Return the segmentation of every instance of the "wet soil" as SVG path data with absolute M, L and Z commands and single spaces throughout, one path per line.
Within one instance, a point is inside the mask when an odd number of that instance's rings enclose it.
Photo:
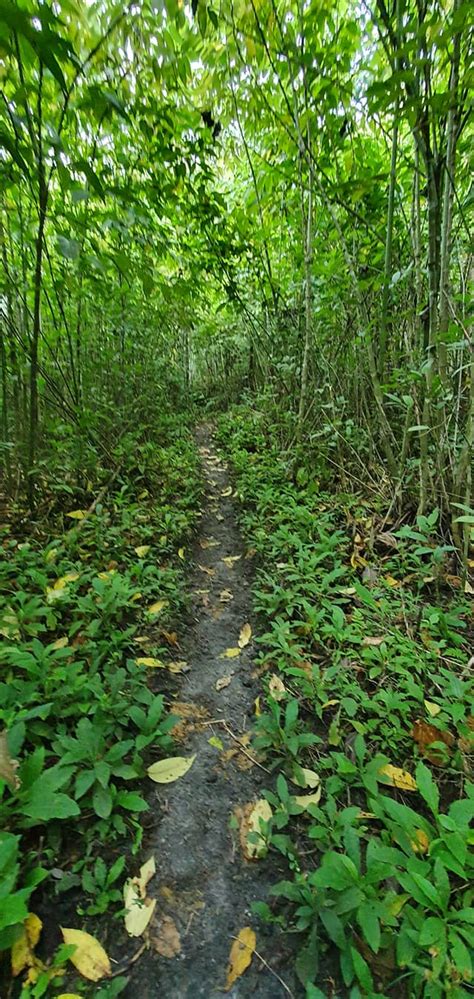
M 183 778 L 170 785 L 158 785 L 154 794 L 144 856 L 155 855 L 157 873 L 148 891 L 159 900 L 150 933 L 152 945 L 129 970 L 129 983 L 123 995 L 130 999 L 214 999 L 222 994 L 231 945 L 242 926 L 253 925 L 257 933 L 257 950 L 264 960 L 254 957 L 251 965 L 226 994 L 232 999 L 282 999 L 303 994 L 295 979 L 290 942 L 277 926 L 261 927 L 249 910 L 253 900 L 269 900 L 269 887 L 287 874 L 283 860 L 273 857 L 253 862 L 245 860 L 232 817 L 235 809 L 261 797 L 263 788 L 271 786 L 272 779 L 238 750 L 232 757 L 228 751 L 238 748 L 220 719 L 237 738 L 251 730 L 258 687 L 251 676 L 256 649 L 252 640 L 236 658 L 221 658 L 227 648 L 237 646 L 242 625 L 252 622 L 251 588 L 253 568 L 238 527 L 236 500 L 232 497 L 228 470 L 217 452 L 209 427 L 200 427 L 197 432 L 206 484 L 200 535 L 195 542 L 190 586 L 193 592 L 193 608 L 186 634 L 180 637 L 182 655 L 192 668 L 183 677 L 178 699 L 192 715 L 183 721 L 179 754 L 197 754 L 192 768 Z M 208 741 L 214 736 L 223 741 L 224 753 Z M 230 683 L 218 690 L 215 683 L 230 677 Z M 222 559 L 241 556 L 230 564 Z

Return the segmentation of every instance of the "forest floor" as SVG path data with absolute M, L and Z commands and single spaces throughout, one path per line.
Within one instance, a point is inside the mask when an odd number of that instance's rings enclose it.
M 245 807 L 261 798 L 266 776 L 247 748 L 259 682 L 252 675 L 253 640 L 234 657 L 225 654 L 236 650 L 243 625 L 252 624 L 252 553 L 246 550 L 237 525 L 235 506 L 226 465 L 216 452 L 210 427 L 203 425 L 196 430 L 205 479 L 205 494 L 200 533 L 195 543 L 190 584 L 193 594 L 193 607 L 180 648 L 191 669 L 182 679 L 178 702 L 172 705 L 173 713 L 184 716 L 174 735 L 186 755 L 196 754 L 192 768 L 182 779 L 169 786 L 165 801 L 160 787 L 147 822 L 148 832 L 145 854 L 154 853 L 158 871 L 153 893 L 158 899 L 157 929 L 151 930 L 152 946 L 134 966 L 124 996 L 151 999 L 160 996 L 212 999 L 223 992 L 231 947 L 240 930 L 251 923 L 250 903 L 267 898 L 270 886 L 285 873 L 286 864 L 278 856 L 262 861 L 248 861 L 242 856 L 238 819 Z M 231 999 L 253 996 L 266 999 L 303 994 L 295 979 L 293 955 L 282 944 L 281 930 L 270 926 L 259 935 L 252 964 L 227 993 Z

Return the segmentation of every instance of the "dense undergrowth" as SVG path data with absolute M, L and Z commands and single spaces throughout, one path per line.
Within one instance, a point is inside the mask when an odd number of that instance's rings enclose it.
M 1 526 L 2 560 L 0 572 L 0 632 L 2 636 L 0 691 L 0 893 L 0 950 L 4 952 L 4 980 L 8 979 L 11 947 L 14 974 L 27 975 L 22 998 L 61 993 L 61 969 L 69 949 L 62 947 L 48 967 L 21 949 L 26 915 L 68 898 L 82 925 L 86 916 L 94 919 L 106 911 L 123 912 L 121 885 L 127 875 L 128 857 L 139 849 L 142 836 L 141 815 L 147 808 L 143 779 L 146 765 L 172 748 L 170 730 L 176 720 L 167 710 L 162 696 L 150 690 L 146 667 L 135 660 L 149 656 L 174 659 L 170 623 L 184 606 L 185 546 L 196 521 L 201 487 L 195 447 L 180 417 L 164 418 L 150 440 L 127 439 L 120 443 L 120 472 L 90 515 L 83 516 L 111 473 L 99 468 L 95 479 L 79 489 L 67 472 L 63 478 L 67 507 L 50 497 L 50 515 L 25 536 L 21 510 L 11 510 L 11 518 Z M 117 978 L 99 993 L 105 998 L 117 995 L 125 980 Z
M 262 624 L 258 668 L 268 695 L 257 725 L 256 744 L 278 776 L 267 796 L 274 813 L 266 832 L 272 849 L 287 857 L 289 877 L 273 887 L 277 909 L 261 902 L 257 914 L 299 935 L 298 973 L 308 998 L 392 996 L 468 999 L 473 980 L 474 889 L 471 821 L 474 815 L 473 750 L 474 721 L 472 667 L 468 649 L 473 626 L 469 587 L 457 576 L 455 552 L 437 534 L 438 511 L 401 523 L 385 522 L 383 500 L 371 502 L 363 495 L 322 492 L 308 463 L 290 475 L 288 462 L 278 446 L 278 429 L 258 407 L 239 406 L 220 420 L 219 438 L 234 468 L 237 494 L 242 502 L 242 525 L 259 561 L 254 603 Z

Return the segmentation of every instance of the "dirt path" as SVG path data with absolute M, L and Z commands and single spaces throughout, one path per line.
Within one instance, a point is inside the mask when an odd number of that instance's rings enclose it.
M 201 427 L 197 433 L 207 483 L 201 532 L 193 553 L 195 566 L 191 581 L 195 601 L 191 626 L 182 642 L 183 656 L 192 668 L 183 680 L 178 700 L 198 707 L 201 718 L 178 751 L 184 755 L 197 754 L 192 770 L 182 779 L 156 792 L 156 824 L 147 839 L 147 851 L 155 853 L 157 872 L 153 892 L 158 898 L 158 936 L 165 939 L 164 949 L 177 950 L 175 926 L 180 935 L 180 953 L 167 957 L 148 950 L 134 967 L 125 995 L 137 999 L 212 999 L 222 994 L 232 937 L 244 926 L 251 924 L 250 902 L 267 898 L 269 885 L 286 874 L 276 861 L 247 862 L 243 859 L 237 833 L 228 823 L 235 807 L 256 800 L 270 780 L 264 773 L 239 754 L 224 763 L 218 749 L 208 742 L 216 734 L 230 751 L 236 747 L 222 726 L 202 723 L 224 718 L 232 732 L 240 736 L 251 727 L 256 693 L 250 676 L 255 647 L 251 641 L 237 659 L 220 658 L 227 647 L 236 647 L 242 625 L 251 622 L 251 593 L 252 569 L 236 521 L 235 502 L 230 495 L 228 470 L 218 456 L 209 430 Z M 231 999 L 277 999 L 300 994 L 295 986 L 280 932 L 272 926 L 268 931 L 258 930 L 257 949 L 276 973 L 285 981 L 287 988 L 255 956 L 251 966 L 227 994 Z M 231 683 L 216 691 L 216 681 L 231 675 Z M 231 565 L 222 559 L 240 555 Z

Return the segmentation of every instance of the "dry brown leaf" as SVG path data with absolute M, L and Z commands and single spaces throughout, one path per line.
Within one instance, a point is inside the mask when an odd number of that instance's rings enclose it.
M 219 678 L 216 682 L 215 687 L 217 691 L 219 691 L 225 688 L 230 685 L 232 678 L 230 675 Z
M 391 764 L 387 764 L 379 770 L 379 774 L 385 777 L 388 784 L 402 790 L 411 791 L 417 790 L 417 783 L 410 773 L 402 769 L 395 767 Z
M 363 646 L 376 647 L 380 646 L 386 640 L 385 636 L 377 636 L 373 637 L 367 636 L 363 638 L 362 644 Z
M 247 926 L 241 929 L 231 948 L 224 991 L 229 991 L 232 986 L 235 982 L 245 971 L 251 963 L 256 944 L 256 935 L 252 928 Z
M 178 636 L 176 632 L 169 632 L 164 629 L 161 633 L 164 638 L 169 645 L 175 646 L 179 646 Z
M 246 623 L 241 629 L 238 641 L 238 645 L 241 650 L 248 645 L 251 639 L 252 635 L 252 629 L 249 623 Z
M 69 959 L 83 977 L 91 981 L 98 981 L 111 975 L 111 968 L 110 961 L 106 952 L 100 943 L 91 935 L 83 931 L 71 928 L 61 928 L 65 945 L 73 945 L 76 949 Z
M 172 703 L 171 710 L 172 714 L 177 715 L 182 718 L 196 720 L 206 720 L 209 716 L 209 712 L 207 709 L 192 702 L 177 702 Z
M 454 742 L 454 736 L 448 731 L 442 731 L 422 719 L 417 719 L 414 724 L 411 733 L 418 746 L 420 753 L 433 764 L 438 766 L 442 766 L 446 764 L 448 758 L 451 754 L 451 748 Z M 443 743 L 446 749 L 433 747 L 432 743 Z
M 169 958 L 173 958 L 179 954 L 181 950 L 181 944 L 179 932 L 174 921 L 170 916 L 164 915 L 161 919 L 160 923 L 157 929 L 151 936 L 151 943 L 153 947 L 162 957 Z
M 200 547 L 204 550 L 210 548 L 220 546 L 220 542 L 213 538 L 202 538 L 199 542 Z

